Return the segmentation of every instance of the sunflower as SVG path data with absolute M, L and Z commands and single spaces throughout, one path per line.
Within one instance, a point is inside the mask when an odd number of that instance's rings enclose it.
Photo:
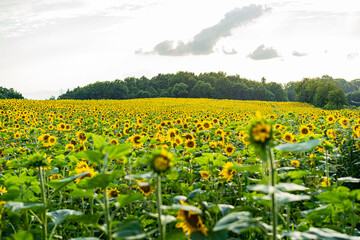
M 207 236 L 207 232 L 208 230 L 204 224 L 201 217 L 198 213 L 192 211 L 188 211 L 180 209 L 179 210 L 178 214 L 176 218 L 177 219 L 183 220 L 183 221 L 176 224 L 176 228 L 182 228 L 183 232 L 187 232 L 189 239 L 193 232 L 200 232 L 205 236 Z M 181 205 L 188 205 L 182 200 L 180 200 Z
M 185 143 L 185 147 L 188 148 L 192 148 L 192 149 L 196 148 L 196 144 L 194 140 L 186 140 Z
M 339 121 L 339 122 L 343 128 L 345 128 L 349 127 L 349 123 L 350 124 L 348 119 L 346 118 L 341 118 Z
M 87 177 L 92 178 L 95 174 L 96 176 L 97 172 L 95 172 L 93 168 L 89 167 L 86 163 L 87 162 L 83 162 L 82 164 L 84 163 L 87 165 L 81 165 L 80 167 L 80 164 L 78 168 L 78 165 L 75 170 L 76 174 L 78 175 L 82 173 L 88 172 L 88 174 L 86 174 L 86 175 L 76 179 L 75 182 L 76 184 L 80 182 L 83 179 Z M 79 163 L 81 163 L 80 161 Z
M 144 179 L 140 180 L 136 180 L 138 184 L 138 188 L 145 197 L 148 195 L 153 193 L 154 191 L 154 189 L 152 187 L 149 182 L 148 182 Z
M 57 141 L 56 137 L 54 136 L 50 136 L 48 139 L 48 144 L 49 146 L 53 146 Z
M 301 126 L 299 130 L 300 134 L 303 135 L 307 135 L 311 133 L 308 127 L 306 126 Z
M 222 176 L 222 178 L 226 179 L 226 181 L 230 181 L 233 177 L 234 175 L 234 171 L 229 168 L 233 167 L 233 163 L 232 162 L 228 162 L 223 166 L 223 170 L 219 173 L 219 177 Z
M 1 186 L 0 187 L 0 195 L 2 195 L 6 193 L 7 193 L 7 189 L 5 187 Z
M 172 156 L 172 154 L 168 152 L 164 149 L 159 150 L 161 151 L 156 151 L 152 154 L 152 158 L 150 160 L 150 166 L 155 172 L 160 173 L 165 172 L 170 169 L 170 167 L 174 164 L 171 162 Z
M 49 180 L 58 180 L 60 177 L 60 175 L 58 174 L 53 174 L 49 176 Z
M 322 180 L 324 181 L 320 182 L 320 186 L 324 187 L 331 186 L 331 179 L 327 178 L 328 177 L 323 177 Z
M 234 153 L 235 149 L 233 145 L 231 144 L 227 144 L 225 147 L 225 153 L 229 156 L 230 156 Z
M 77 142 L 73 137 L 70 141 L 71 144 L 74 145 L 74 146 L 78 144 Z
M 141 135 L 137 134 L 136 134 L 134 135 L 131 137 L 130 136 L 130 140 L 133 144 L 133 147 L 140 147 L 144 144 L 143 143 L 138 141 L 142 138 Z
M 291 160 L 290 164 L 295 167 L 299 167 L 300 166 L 300 162 L 297 160 Z
M 288 132 L 284 134 L 283 139 L 286 141 L 284 142 L 291 143 L 292 143 L 294 139 L 294 135 L 291 133 Z
M 327 122 L 332 123 L 333 123 L 337 120 L 336 119 L 333 115 L 328 115 L 326 118 Z
M 177 144 L 177 146 L 181 145 L 183 143 L 183 139 L 179 136 L 176 136 L 173 140 L 173 142 Z
M 210 173 L 207 171 L 199 171 L 202 179 L 206 180 L 210 178 Z
M 194 137 L 193 135 L 189 133 L 185 133 L 184 135 L 183 133 L 183 138 L 187 140 L 191 140 L 195 138 Z
M 15 140 L 16 139 L 19 139 L 21 137 L 21 133 L 20 132 L 16 132 L 14 135 Z
M 78 151 L 86 151 L 87 149 L 85 145 L 84 144 L 80 146 L 79 145 Z
M 250 136 L 251 142 L 253 142 L 255 144 L 259 144 L 259 143 L 263 144 L 271 139 L 272 126 L 266 122 L 262 119 L 261 120 L 257 120 L 257 121 L 253 123 L 250 129 Z
M 72 144 L 66 144 L 65 149 L 65 151 L 70 150 L 70 151 L 74 151 L 75 150 L 75 146 Z
M 119 143 L 117 139 L 111 139 L 109 142 L 109 143 L 114 145 L 118 145 Z
M 205 121 L 202 123 L 202 127 L 206 130 L 209 130 L 212 126 L 211 122 L 209 121 Z
M 120 196 L 119 191 L 118 192 L 117 188 L 111 188 L 113 189 L 109 189 L 108 188 L 107 193 L 108 198 L 116 198 Z
M 211 148 L 215 148 L 217 145 L 217 143 L 213 141 L 209 142 L 210 149 Z
M 82 131 L 78 132 L 77 133 L 77 138 L 80 144 L 82 144 L 86 142 L 87 142 L 87 140 L 86 133 Z
M 49 130 L 53 130 L 54 128 L 54 127 L 51 123 L 48 127 Z

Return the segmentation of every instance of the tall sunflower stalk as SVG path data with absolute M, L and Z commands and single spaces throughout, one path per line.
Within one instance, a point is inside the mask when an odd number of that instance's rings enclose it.
M 269 168 L 270 182 L 270 186 L 275 189 L 275 185 L 276 168 L 274 155 L 273 150 L 274 145 L 272 125 L 268 122 L 262 117 L 261 117 L 260 113 L 257 113 L 257 117 L 252 120 L 249 130 L 250 142 L 255 148 L 256 154 L 268 164 Z M 271 207 L 272 229 L 272 239 L 275 240 L 277 239 L 277 210 L 275 190 L 271 193 Z

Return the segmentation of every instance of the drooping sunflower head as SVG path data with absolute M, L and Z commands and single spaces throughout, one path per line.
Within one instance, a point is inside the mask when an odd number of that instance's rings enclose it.
M 163 173 L 167 172 L 171 167 L 173 165 L 172 160 L 172 154 L 168 152 L 164 149 L 160 149 L 162 150 L 157 150 L 153 152 L 149 160 L 149 165 L 153 171 L 160 174 Z

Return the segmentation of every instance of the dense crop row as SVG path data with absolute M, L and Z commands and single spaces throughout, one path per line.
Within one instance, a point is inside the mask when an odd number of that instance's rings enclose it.
M 235 238 L 258 239 L 276 238 L 293 239 L 357 239 L 360 219 L 359 208 L 360 193 L 359 184 L 360 115 L 358 110 L 326 111 L 305 104 L 285 102 L 238 101 L 202 99 L 157 99 L 78 101 L 62 100 L 52 101 L 0 100 L 0 239 L 68 239 L 72 238 L 107 239 L 218 239 Z

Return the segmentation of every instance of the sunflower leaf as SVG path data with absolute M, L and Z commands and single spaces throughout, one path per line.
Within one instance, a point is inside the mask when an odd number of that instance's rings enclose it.
M 288 143 L 279 145 L 275 147 L 278 151 L 283 152 L 306 152 L 311 150 L 320 144 L 321 144 L 322 140 L 317 139 L 313 139 L 305 142 L 299 143 Z

